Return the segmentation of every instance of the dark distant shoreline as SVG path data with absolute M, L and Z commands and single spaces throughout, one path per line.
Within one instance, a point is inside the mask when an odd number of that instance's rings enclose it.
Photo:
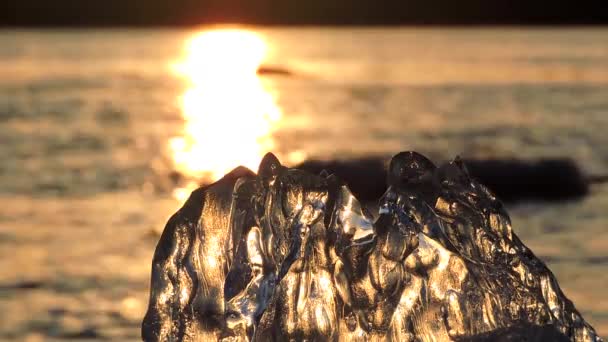
M 573 24 L 532 24 L 528 23 L 518 24 L 261 24 L 241 23 L 235 22 L 233 23 L 206 23 L 182 25 L 10 25 L 0 24 L 0 29 L 31 30 L 128 30 L 146 30 L 150 29 L 169 30 L 198 29 L 197 28 L 265 28 L 292 28 L 296 29 L 300 28 L 304 29 L 309 28 L 341 28 L 350 29 L 364 28 L 374 29 L 391 28 L 434 29 L 528 29 L 536 30 L 551 29 L 608 29 L 608 24 L 589 23 Z
M 465 26 L 521 26 L 549 26 L 608 25 L 608 15 L 604 4 L 598 1 L 574 2 L 514 0 L 463 0 L 458 2 L 434 0 L 384 0 L 380 1 L 364 0 L 335 1 L 319 0 L 131 0 L 80 1 L 68 0 L 43 1 L 37 0 L 5 0 L 0 3 L 0 27 L 129 27 L 187 27 L 205 25 L 237 23 L 259 26 Z

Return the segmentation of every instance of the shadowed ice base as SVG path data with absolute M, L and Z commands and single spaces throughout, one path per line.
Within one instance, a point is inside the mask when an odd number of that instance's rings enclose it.
M 553 274 L 513 233 L 508 216 L 501 203 L 484 186 L 469 178 L 459 159 L 437 168 L 427 159 L 413 151 L 395 155 L 389 166 L 387 191 L 380 200 L 375 223 L 342 181 L 323 172 L 318 176 L 302 171 L 283 167 L 273 155 L 266 155 L 257 174 L 240 167 L 214 184 L 194 191 L 184 206 L 169 220 L 156 249 L 152 267 L 152 282 L 149 307 L 142 326 L 142 335 L 145 341 L 183 340 L 188 341 L 219 340 L 234 341 L 259 340 L 352 340 L 445 341 L 473 340 L 488 341 L 549 340 L 600 341 L 595 332 L 561 291 Z

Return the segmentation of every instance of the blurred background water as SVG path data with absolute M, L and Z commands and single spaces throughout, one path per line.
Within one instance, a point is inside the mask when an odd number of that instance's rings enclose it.
M 104 338 L 135 341 L 147 302 L 152 252 L 165 221 L 179 207 L 197 180 L 212 181 L 240 163 L 254 169 L 265 151 L 274 151 L 285 164 L 293 165 L 310 158 L 345 158 L 417 150 L 440 162 L 456 155 L 479 158 L 519 158 L 570 157 L 589 175 L 608 175 L 608 29 L 435 29 L 391 28 L 357 29 L 251 27 L 238 29 L 166 30 L 0 30 L 0 301 L 0 339 L 30 340 Z M 516 233 L 552 268 L 565 292 L 602 335 L 608 336 L 608 185 L 595 185 L 584 200 L 558 203 L 521 203 L 509 207 Z M 255 74 L 260 65 L 267 72 Z

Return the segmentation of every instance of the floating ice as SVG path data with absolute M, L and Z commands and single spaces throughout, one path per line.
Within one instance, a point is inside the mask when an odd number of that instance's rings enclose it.
M 271 153 L 262 161 L 258 175 L 240 167 L 214 184 L 194 191 L 186 203 L 169 221 L 160 239 L 153 259 L 150 304 L 141 329 L 145 341 L 196 341 L 219 340 L 232 341 L 345 340 L 443 341 L 476 340 L 546 340 L 601 341 L 595 332 L 561 291 L 553 274 L 518 238 L 511 229 L 510 219 L 502 205 L 484 186 L 471 179 L 459 159 L 437 168 L 426 158 L 414 152 L 403 152 L 392 158 L 388 173 L 389 188 L 380 200 L 378 217 L 374 222 L 342 182 L 334 176 L 316 175 L 282 166 Z

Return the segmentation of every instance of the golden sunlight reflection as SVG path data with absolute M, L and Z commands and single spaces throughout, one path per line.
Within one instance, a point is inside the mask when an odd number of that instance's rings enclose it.
M 274 148 L 272 134 L 281 118 L 281 113 L 272 94 L 264 87 L 256 73 L 264 58 L 267 51 L 267 44 L 261 37 L 252 32 L 238 29 L 215 30 L 199 33 L 188 40 L 184 58 L 174 65 L 175 72 L 186 78 L 189 86 L 180 99 L 180 103 L 185 122 L 183 134 L 170 140 L 169 146 L 176 169 L 191 178 L 214 181 L 241 164 L 256 172 L 259 163 L 264 154 Z M 184 199 L 196 184 L 190 184 L 185 188 L 176 189 L 174 195 L 179 199 Z

